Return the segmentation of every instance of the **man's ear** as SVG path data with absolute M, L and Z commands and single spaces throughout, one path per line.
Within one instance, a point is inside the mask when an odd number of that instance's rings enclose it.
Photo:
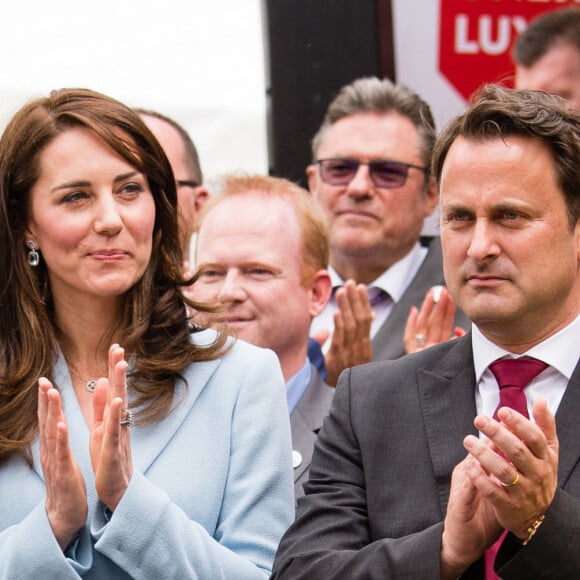
M 315 164 L 309 164 L 306 169 L 306 173 L 308 181 L 308 185 L 310 193 L 314 196 L 316 196 L 316 183 L 317 179 L 316 168 Z
M 195 191 L 194 204 L 196 212 L 200 211 L 205 203 L 209 198 L 209 191 L 205 186 L 201 185 L 197 187 L 196 186 Z
M 205 186 L 201 185 L 195 188 L 193 195 L 194 218 L 193 231 L 197 231 L 199 227 L 200 213 L 204 205 L 209 199 L 210 195 L 208 190 Z
M 433 176 L 429 176 L 427 182 L 425 189 L 424 195 L 425 199 L 424 210 L 424 217 L 430 216 L 435 210 L 437 206 L 439 196 L 437 184 Z
M 314 276 L 310 292 L 310 314 L 313 318 L 322 312 L 330 298 L 332 290 L 332 284 L 330 275 L 326 269 L 320 269 Z

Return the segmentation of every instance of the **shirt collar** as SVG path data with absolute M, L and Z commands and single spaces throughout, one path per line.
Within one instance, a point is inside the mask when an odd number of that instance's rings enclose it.
M 311 380 L 312 369 L 309 361 L 307 357 L 303 366 L 303 367 L 286 382 L 286 389 L 288 408 L 290 415 L 302 396 Z
M 557 370 L 569 380 L 579 360 L 580 352 L 576 349 L 570 349 L 570 344 L 580 344 L 580 315 L 575 320 L 556 333 L 521 355 L 531 356 L 546 363 Z M 476 382 L 479 382 L 484 372 L 493 361 L 506 356 L 516 358 L 520 356 L 503 349 L 485 337 L 474 323 L 472 329 L 472 342 Z
M 427 255 L 428 249 L 421 246 L 418 241 L 406 256 L 394 264 L 384 272 L 374 281 L 367 286 L 372 287 L 378 287 L 384 290 L 395 302 L 399 301 Z M 333 289 L 343 285 L 344 281 L 332 266 L 328 266 L 328 270 L 331 278 Z

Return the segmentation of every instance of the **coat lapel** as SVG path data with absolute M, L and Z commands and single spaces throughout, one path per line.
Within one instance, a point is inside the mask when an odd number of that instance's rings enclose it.
M 392 312 L 373 339 L 373 360 L 391 360 L 404 355 L 403 334 L 410 307 L 414 305 L 421 305 L 429 288 L 436 284 L 444 284 L 443 277 L 442 256 L 439 238 L 434 238 L 429 245 L 429 252 L 414 278 L 399 301 L 394 306 Z
M 133 428 L 131 436 L 133 462 L 136 469 L 144 474 L 171 439 L 189 414 L 195 402 L 221 363 L 221 359 L 208 361 L 198 362 L 190 365 L 184 374 L 187 384 L 180 380 L 176 385 L 174 399 L 171 412 L 160 422 L 140 428 Z
M 467 455 L 462 443 L 466 434 L 478 434 L 472 422 L 476 415 L 475 394 L 475 377 L 471 344 L 471 333 L 464 337 L 456 340 L 441 361 L 430 371 L 419 369 L 418 374 L 419 395 L 426 433 L 438 489 L 438 495 L 443 515 L 446 511 L 450 488 L 450 476 L 454 467 Z
M 564 488 L 567 481 L 580 458 L 580 446 L 577 444 L 580 439 L 580 361 L 576 367 L 567 387 L 563 398 L 556 414 L 556 420 L 559 443 L 559 460 L 558 477 L 559 487 Z
M 160 422 L 143 427 L 132 427 L 131 432 L 131 445 L 132 457 L 135 468 L 142 473 L 146 471 L 170 440 L 186 418 L 198 397 L 221 363 L 220 359 L 191 364 L 184 372 L 187 386 L 180 380 L 176 385 L 172 409 L 168 416 Z M 68 369 L 62 353 L 59 351 L 54 368 L 54 383 L 60 390 L 67 419 L 73 455 L 80 464 L 85 476 L 89 500 L 94 493 L 94 477 L 92 471 L 88 447 L 90 434 L 74 392 Z M 33 467 L 40 477 L 44 480 L 40 462 L 39 442 L 37 438 L 31 447 L 33 458 Z M 199 337 L 194 336 L 193 340 L 201 344 L 212 339 L 213 334 L 201 333 Z
M 316 438 L 330 407 L 334 393 L 334 390 L 323 382 L 317 370 L 311 364 L 312 374 L 310 383 L 296 406 L 290 417 L 293 451 L 300 453 L 301 461 L 294 469 L 294 482 L 298 480 L 310 466 Z

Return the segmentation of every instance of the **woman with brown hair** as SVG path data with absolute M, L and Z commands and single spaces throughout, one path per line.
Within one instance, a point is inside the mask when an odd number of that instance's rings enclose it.
M 135 112 L 114 100 L 89 90 L 60 90 L 26 105 L 11 119 L 0 140 L 0 270 L 4 279 L 0 291 L 0 578 L 267 578 L 279 539 L 293 517 L 290 439 L 283 381 L 275 355 L 240 342 L 231 344 L 224 334 L 192 324 L 183 303 L 200 312 L 212 308 L 185 298 L 178 233 L 175 184 L 171 168 L 159 145 Z

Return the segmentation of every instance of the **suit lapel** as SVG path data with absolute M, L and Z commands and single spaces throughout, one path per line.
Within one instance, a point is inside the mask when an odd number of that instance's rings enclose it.
M 312 374 L 310 383 L 290 416 L 293 450 L 300 453 L 302 462 L 294 468 L 294 481 L 298 480 L 310 466 L 313 452 L 314 443 L 332 402 L 334 391 L 323 382 L 317 370 L 311 364 Z
M 323 381 L 315 367 L 311 364 L 311 379 L 306 389 L 295 408 L 293 415 L 297 413 L 303 418 L 304 424 L 309 430 L 318 432 L 322 426 L 324 419 L 328 413 L 329 408 L 333 398 L 334 390 Z
M 580 458 L 580 447 L 577 442 L 580 441 L 580 422 L 578 419 L 580 416 L 580 363 L 578 363 L 570 380 L 556 414 L 556 420 L 559 443 L 559 460 L 558 477 L 559 487 L 563 488 Z
M 475 380 L 470 332 L 464 337 L 455 341 L 453 347 L 432 371 L 418 370 L 419 394 L 425 426 L 435 474 L 438 482 L 438 491 L 443 513 L 445 513 L 449 494 L 449 476 L 454 466 L 466 456 L 462 443 L 463 437 L 470 433 L 477 435 L 477 431 L 473 425 L 473 419 L 476 415 L 475 398 Z M 580 361 L 571 378 L 556 415 L 557 429 L 559 441 L 559 487 L 564 488 L 573 470 L 580 460 L 580 447 L 577 443 L 580 439 Z M 454 369 L 462 369 L 454 376 Z M 444 388 L 446 397 L 440 396 Z
M 316 439 L 316 434 L 311 431 L 303 416 L 295 410 L 290 417 L 290 421 L 292 437 L 293 457 L 293 462 L 297 462 L 293 465 L 294 482 L 298 481 L 309 467 L 311 463 L 314 443 Z
M 435 475 L 442 514 L 446 512 L 450 486 L 450 476 L 456 464 L 467 455 L 462 443 L 463 439 L 467 434 L 478 434 L 472 422 L 476 415 L 475 396 L 475 377 L 471 344 L 471 333 L 453 342 L 450 350 L 432 370 L 419 369 L 418 374 L 419 395 L 426 433 Z
M 443 277 L 442 256 L 439 238 L 434 238 L 429 245 L 429 251 L 417 273 L 399 301 L 395 304 L 391 313 L 373 339 L 373 360 L 390 360 L 398 358 L 404 355 L 403 335 L 410 307 L 414 305 L 421 305 L 428 290 L 435 284 L 444 284 Z

